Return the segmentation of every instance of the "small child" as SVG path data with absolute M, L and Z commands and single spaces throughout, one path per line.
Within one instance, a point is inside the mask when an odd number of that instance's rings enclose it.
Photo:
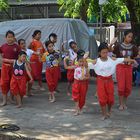
M 112 76 L 115 72 L 115 71 L 117 64 L 119 64 L 125 62 L 135 62 L 134 60 L 127 58 L 116 58 L 115 60 L 108 56 L 108 47 L 106 43 L 101 43 L 98 49 L 99 54 L 99 58 L 96 59 L 98 60 L 94 60 L 93 65 L 93 67 L 90 66 L 90 68 L 95 70 L 95 72 L 97 75 L 97 87 L 98 99 L 101 107 L 103 118 L 102 116 L 102 120 L 104 120 L 110 117 L 111 113 L 111 110 L 114 103 L 114 83 L 112 77 Z
M 30 59 L 31 63 L 32 73 L 34 80 L 37 80 L 38 82 L 40 91 L 45 91 L 45 90 L 42 84 L 42 73 L 43 63 L 41 62 L 41 58 L 43 54 L 45 51 L 45 50 L 41 41 L 41 31 L 39 30 L 35 30 L 32 36 L 33 38 L 29 46 L 29 48 L 33 50 L 35 52 L 41 54 L 39 55 L 34 53 L 32 54 Z
M 36 52 L 30 49 L 26 48 L 26 43 L 24 39 L 19 39 L 18 41 L 18 45 L 21 47 L 22 51 L 25 51 L 27 55 L 26 60 L 27 60 L 26 63 L 31 74 L 32 74 L 31 64 L 30 59 L 33 53 L 34 54 L 38 55 L 41 53 L 37 52 Z M 32 84 L 34 83 L 29 82 L 30 80 L 29 76 L 27 74 L 27 96 L 32 96 L 33 94 L 31 92 Z
M 84 52 L 80 50 L 76 53 L 78 53 L 77 57 L 78 65 L 76 67 L 74 66 L 68 66 L 66 65 L 68 64 L 64 63 L 66 69 L 73 69 L 75 68 L 74 73 L 74 82 L 72 86 L 72 97 L 75 102 L 75 107 L 76 111 L 74 115 L 79 115 L 82 110 L 82 109 L 85 104 L 86 96 L 88 88 L 88 87 L 89 71 L 87 65 L 86 65 L 83 53 Z
M 25 94 L 26 96 L 26 76 L 25 72 L 27 72 L 27 73 L 30 78 L 30 82 L 34 81 L 33 80 L 33 79 L 28 68 L 27 64 L 25 63 L 26 61 L 27 54 L 23 51 L 22 50 L 19 54 L 18 59 L 14 61 L 13 70 L 12 78 L 11 81 L 10 85 L 10 89 L 12 93 L 16 98 L 17 102 L 17 108 L 20 108 L 22 105 L 22 99 Z M 11 63 L 13 63 L 12 60 Z
M 54 101 L 55 103 L 55 95 L 54 95 L 58 84 L 59 76 L 58 70 L 59 64 L 59 53 L 57 53 L 54 49 L 54 44 L 50 41 L 46 41 L 45 44 L 47 51 L 43 54 L 42 59 L 43 62 L 46 62 L 46 79 L 49 90 L 49 101 L 53 103 Z
M 77 57 L 77 53 L 78 49 L 76 42 L 71 39 L 70 41 L 69 39 L 69 43 L 68 41 L 70 49 L 68 51 L 68 56 L 70 56 L 66 58 L 68 59 L 64 59 L 64 60 L 68 61 L 64 63 L 67 63 L 68 66 L 70 66 L 74 65 L 74 62 Z M 68 82 L 67 89 L 67 95 L 70 96 L 71 91 L 71 87 L 74 80 L 74 69 L 67 69 L 67 78 Z
M 59 56 L 61 53 L 58 46 L 56 46 L 57 44 L 58 37 L 56 33 L 51 33 L 49 36 L 49 41 L 53 43 L 54 45 L 54 49 L 58 54 L 59 52 Z M 60 62 L 57 68 L 58 76 L 60 77 L 58 77 L 60 81 L 61 79 L 61 69 Z M 58 89 L 57 89 L 54 91 L 58 93 L 61 91 Z M 59 57 L 59 59 L 60 59 L 60 58 Z
M 9 30 L 9 31 L 6 32 L 6 43 L 1 46 L 0 48 L 0 52 L 2 55 L 2 59 L 5 61 L 2 61 L 1 78 L 1 87 L 3 99 L 3 104 L 2 102 L 1 106 L 5 106 L 7 103 L 7 95 L 10 89 L 10 83 L 12 75 L 13 65 L 10 63 L 8 62 L 11 60 L 16 60 L 18 57 L 18 55 L 21 49 L 20 48 L 15 42 L 15 36 L 14 32 Z M 13 98 L 12 94 L 10 94 L 10 101 L 13 102 L 12 98 Z M 7 60 L 4 60 L 5 59 Z

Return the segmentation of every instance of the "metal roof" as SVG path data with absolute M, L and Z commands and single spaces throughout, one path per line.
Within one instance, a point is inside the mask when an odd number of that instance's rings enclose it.
M 57 0 L 22 0 L 19 2 L 16 1 L 18 0 L 8 0 L 9 5 L 17 5 L 15 6 L 20 5 L 43 5 L 48 4 L 46 5 L 53 4 L 57 4 Z

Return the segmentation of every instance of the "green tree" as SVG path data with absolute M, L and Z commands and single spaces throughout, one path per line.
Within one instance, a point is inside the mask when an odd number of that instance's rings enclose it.
M 96 16 L 96 18 L 99 18 L 99 10 L 100 12 L 99 4 L 99 0 L 58 0 L 58 4 L 60 4 L 60 10 L 64 10 L 65 12 L 64 16 L 67 17 L 77 18 L 81 18 L 83 20 L 87 22 L 87 18 L 90 19 L 93 17 L 91 16 Z M 104 22 L 111 22 L 118 21 L 120 22 L 123 16 L 124 20 L 125 19 L 127 11 L 126 5 L 120 0 L 108 0 L 108 3 L 104 5 L 103 6 L 103 16 L 106 21 Z
M 123 0 L 127 7 L 130 14 L 130 19 L 132 27 L 132 29 L 134 32 L 136 41 L 139 46 L 140 44 L 140 0 Z
M 8 2 L 10 1 L 7 0 L 0 0 L 0 11 L 4 11 L 7 15 L 9 18 L 13 20 L 13 19 L 9 13 L 8 10 L 9 6 Z M 20 2 L 22 0 L 17 0 L 15 1 Z
M 137 39 L 137 43 L 139 39 L 138 38 L 140 38 L 140 0 L 108 0 L 108 2 L 107 3 L 103 5 L 103 14 L 104 22 L 121 22 L 126 20 L 126 13 L 130 13 L 130 17 L 132 28 L 137 38 Z M 60 4 L 60 10 L 64 10 L 65 12 L 64 16 L 66 17 L 79 18 L 87 22 L 87 19 L 91 19 L 94 15 L 98 20 L 99 18 L 99 9 L 100 11 L 99 4 L 99 0 L 58 0 L 58 4 Z
M 0 0 L 0 11 L 8 8 L 8 1 L 6 0 Z
M 9 7 L 8 2 L 8 0 L 0 0 L 0 11 L 5 10 Z M 17 0 L 15 1 L 20 2 L 22 0 Z

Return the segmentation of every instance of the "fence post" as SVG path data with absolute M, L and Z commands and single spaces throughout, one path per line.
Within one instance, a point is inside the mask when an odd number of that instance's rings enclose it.
M 102 5 L 100 5 L 100 42 L 102 42 Z

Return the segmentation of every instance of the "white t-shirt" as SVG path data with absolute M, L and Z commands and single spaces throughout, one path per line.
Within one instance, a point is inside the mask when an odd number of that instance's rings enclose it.
M 27 49 L 26 52 L 29 59 L 30 59 L 31 55 L 35 52 L 33 50 L 29 49 Z
M 97 61 L 95 65 L 93 64 L 88 64 L 91 66 L 88 66 L 92 69 L 94 69 L 96 74 L 102 76 L 106 77 L 110 76 L 114 74 L 116 69 L 116 65 L 120 63 L 123 63 L 124 59 L 125 58 L 117 58 L 116 60 L 112 60 L 109 56 L 107 61 L 103 61 L 99 58 L 98 57 Z
M 71 48 L 68 50 L 69 52 L 70 61 L 71 59 L 73 61 L 76 57 L 77 59 L 77 53 L 75 53 Z
M 83 68 L 83 71 L 81 67 L 77 67 L 74 72 L 74 79 L 81 80 L 84 78 L 85 78 L 86 72 L 86 68 Z

